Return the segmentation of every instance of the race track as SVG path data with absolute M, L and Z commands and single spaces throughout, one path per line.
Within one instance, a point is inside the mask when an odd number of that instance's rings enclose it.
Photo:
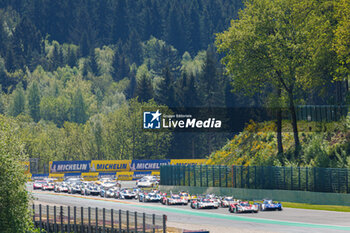
M 30 185 L 27 188 L 33 192 L 34 202 L 43 204 L 84 207 L 96 207 L 110 209 L 118 209 L 158 214 L 166 214 L 168 217 L 167 225 L 184 229 L 191 230 L 205 229 L 211 232 L 225 233 L 228 232 L 315 232 L 350 232 L 350 213 L 327 211 L 309 210 L 286 208 L 282 211 L 260 212 L 256 214 L 233 214 L 229 213 L 227 208 L 222 208 L 210 210 L 194 210 L 187 206 L 165 206 L 158 203 L 141 203 L 136 200 L 126 200 L 110 199 L 98 197 L 86 197 L 79 194 L 57 194 L 53 192 L 36 191 L 32 191 Z

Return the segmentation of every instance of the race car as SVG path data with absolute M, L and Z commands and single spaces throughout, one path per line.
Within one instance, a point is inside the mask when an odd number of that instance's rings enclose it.
M 81 193 L 81 188 L 83 184 L 81 181 L 75 181 L 77 182 L 70 183 L 69 187 L 68 188 L 68 193 L 73 194 L 77 193 Z
M 141 192 L 140 194 L 139 192 L 139 202 L 159 202 L 161 199 L 161 195 L 159 193 L 155 192 L 148 192 L 150 193 L 145 192 Z
M 263 200 L 263 202 L 264 203 L 260 204 L 260 209 L 261 211 L 274 210 L 282 211 L 283 207 L 282 209 L 282 204 L 280 203 L 274 202 L 271 200 Z
M 225 197 L 221 199 L 221 203 L 220 206 L 224 208 L 228 207 L 232 204 L 236 204 L 240 202 L 240 200 L 233 199 L 233 197 Z
M 116 193 L 118 190 L 118 189 L 114 187 L 114 188 L 105 189 L 101 189 L 100 194 L 101 197 L 111 198 L 115 197 Z
M 188 204 L 188 200 L 184 199 L 183 199 L 178 195 L 171 195 L 171 196 L 167 198 L 166 203 L 168 205 L 186 205 Z
M 146 176 L 144 177 L 136 182 L 137 187 L 141 188 L 154 187 L 158 185 L 159 183 L 157 179 L 155 178 L 157 177 L 151 176 Z
M 216 202 L 211 201 L 210 199 L 204 198 L 199 198 L 199 199 L 191 201 L 191 205 L 190 205 L 192 209 L 217 209 L 219 206 L 220 205 Z
M 187 192 L 183 192 L 183 191 L 179 193 L 179 195 L 180 197 L 188 202 L 190 202 L 190 196 Z
M 96 195 L 94 196 L 100 195 L 100 186 L 95 184 L 90 183 L 88 184 L 83 188 L 82 187 L 81 194 L 84 195 Z
M 167 198 L 167 193 L 162 193 L 161 196 L 160 203 L 164 205 L 165 205 L 168 197 Z
M 34 180 L 33 187 L 34 190 L 38 189 L 42 189 L 43 185 L 45 185 L 48 183 L 46 181 L 42 180 L 36 180 L 35 182 Z
M 63 183 L 59 183 L 55 184 L 55 186 L 54 191 L 57 192 L 68 192 L 68 184 L 64 182 Z
M 253 204 L 249 204 L 249 202 L 239 202 L 241 203 L 231 204 L 229 208 L 229 212 L 234 213 L 258 213 L 259 209 L 259 204 L 255 203 Z
M 123 199 L 136 199 L 137 195 L 136 192 L 135 192 L 132 190 L 126 189 L 122 189 L 121 191 L 116 193 L 116 198 Z
M 47 191 L 46 190 L 50 191 L 54 190 L 54 183 L 48 182 L 44 183 L 43 182 L 42 189 L 43 191 Z

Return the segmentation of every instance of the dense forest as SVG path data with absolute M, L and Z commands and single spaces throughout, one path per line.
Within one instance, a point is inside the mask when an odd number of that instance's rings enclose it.
M 110 1 L 106 0 L 51 1 L 47 0 L 6 0 L 0 2 L 0 112 L 17 125 L 19 137 L 23 137 L 26 153 L 32 158 L 40 158 L 43 164 L 50 160 L 105 159 L 118 159 L 185 158 L 202 158 L 222 147 L 235 133 L 172 133 L 168 132 L 152 133 L 143 131 L 140 126 L 142 109 L 149 106 L 178 107 L 220 107 L 259 106 L 271 102 L 271 85 L 260 86 L 260 90 L 247 97 L 245 90 L 239 90 L 228 76 L 225 66 L 220 63 L 223 53 L 217 53 L 214 43 L 216 35 L 229 27 L 231 19 L 237 19 L 239 10 L 243 8 L 242 0 L 189 0 L 173 1 L 147 0 L 143 1 L 131 0 Z M 294 94 L 296 104 L 344 104 L 346 100 L 347 83 L 342 80 L 333 81 L 332 73 L 335 68 L 331 63 L 322 69 L 322 85 L 316 85 L 307 90 L 299 89 Z

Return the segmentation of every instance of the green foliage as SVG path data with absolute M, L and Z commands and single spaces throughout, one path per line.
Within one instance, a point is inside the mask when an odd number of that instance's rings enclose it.
M 17 87 L 15 91 L 12 93 L 12 97 L 11 102 L 9 108 L 9 114 L 12 116 L 17 116 L 25 111 L 25 96 L 22 84 L 20 83 Z
M 35 122 L 38 122 L 40 119 L 40 95 L 38 86 L 37 82 L 33 82 L 31 86 L 29 87 L 28 91 L 28 95 L 27 100 L 28 98 L 28 103 L 29 113 Z
M 221 149 L 210 155 L 208 164 L 259 166 L 263 165 L 272 166 L 299 166 L 322 167 L 342 167 L 350 168 L 350 160 L 349 151 L 350 153 L 349 132 L 346 125 L 349 121 L 349 119 L 341 121 L 339 125 L 332 123 L 323 123 L 321 128 L 328 130 L 325 132 L 303 132 L 299 135 L 301 139 L 302 147 L 299 158 L 294 158 L 293 137 L 290 133 L 291 129 L 286 122 L 283 122 L 283 127 L 282 136 L 286 153 L 283 155 L 278 155 L 275 130 L 275 124 L 272 122 L 256 123 L 251 121 L 242 132 L 238 134 Z
M 85 123 L 88 117 L 86 111 L 86 106 L 81 90 L 78 88 L 76 92 L 73 97 L 71 111 L 71 118 L 73 122 L 80 123 Z
M 0 192 L 0 231 L 6 233 L 29 232 L 33 229 L 33 225 L 30 212 L 28 206 L 30 198 L 26 189 L 26 184 L 27 178 L 24 172 L 24 166 L 22 162 L 27 160 L 28 158 L 25 152 L 25 145 L 21 139 L 21 135 L 19 134 L 18 127 L 13 120 L 7 119 L 4 116 L 0 115 L 0 183 L 1 187 Z

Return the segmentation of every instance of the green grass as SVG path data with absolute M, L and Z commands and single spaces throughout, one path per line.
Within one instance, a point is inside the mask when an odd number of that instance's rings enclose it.
M 306 209 L 317 210 L 335 211 L 344 212 L 350 212 L 350 206 L 343 206 L 325 205 L 317 205 L 300 203 L 282 202 L 283 207 L 292 208 Z

